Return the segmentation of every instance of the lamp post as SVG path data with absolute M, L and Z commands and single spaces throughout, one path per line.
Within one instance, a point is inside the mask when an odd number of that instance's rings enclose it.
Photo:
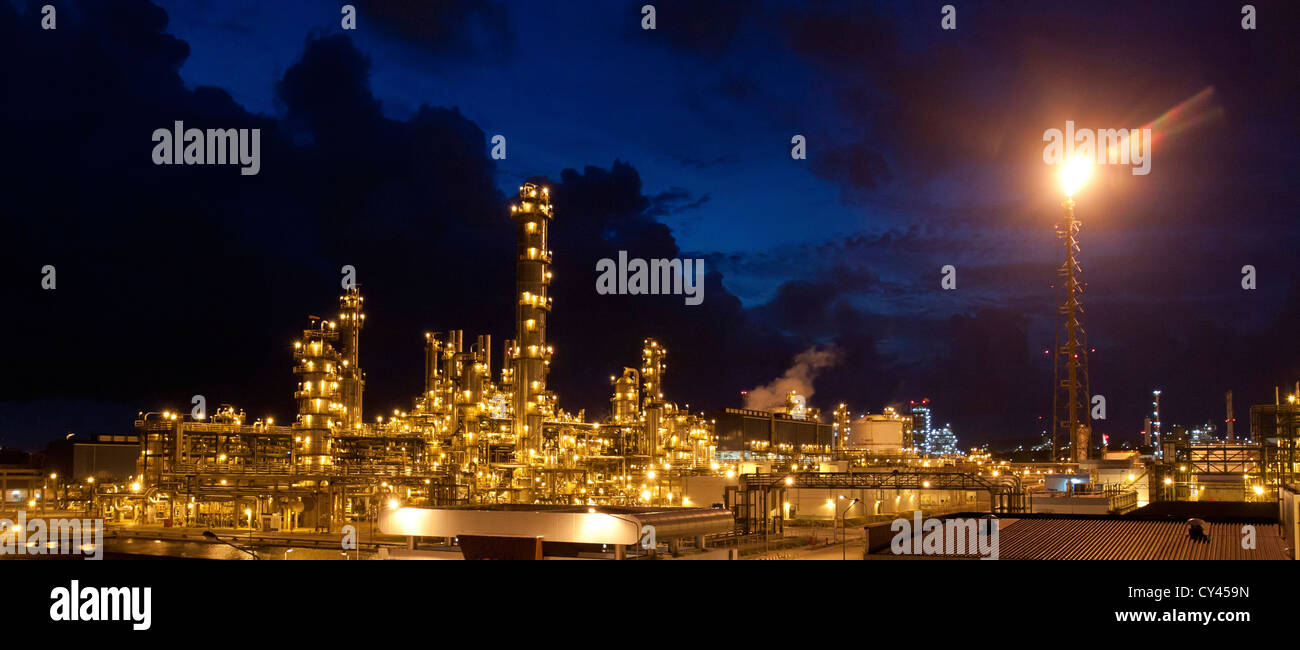
M 858 498 L 853 498 L 843 512 L 840 513 L 842 533 L 842 560 L 846 560 L 847 532 L 846 516 L 848 511 L 851 510 L 854 505 L 861 500 Z M 841 495 L 839 498 L 842 500 L 845 498 Z

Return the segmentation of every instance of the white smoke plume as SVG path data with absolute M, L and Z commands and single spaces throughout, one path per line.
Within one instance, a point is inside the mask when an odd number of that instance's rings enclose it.
M 768 384 L 751 389 L 746 396 L 745 405 L 747 409 L 770 411 L 785 405 L 785 397 L 792 390 L 810 400 L 814 393 L 813 381 L 823 369 L 836 365 L 840 359 L 840 350 L 833 345 L 822 348 L 814 346 L 796 355 L 792 366 L 780 377 Z

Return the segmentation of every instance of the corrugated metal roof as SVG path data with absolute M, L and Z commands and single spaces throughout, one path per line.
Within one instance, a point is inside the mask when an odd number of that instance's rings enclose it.
M 1255 531 L 1255 549 L 1242 549 L 1244 523 L 1207 523 L 1208 541 L 1194 541 L 1189 536 L 1186 522 L 1163 521 L 1036 519 L 1019 519 L 1002 524 L 999 529 L 999 558 L 1004 559 L 1122 560 L 1288 560 L 1278 526 L 1271 524 L 1253 524 Z

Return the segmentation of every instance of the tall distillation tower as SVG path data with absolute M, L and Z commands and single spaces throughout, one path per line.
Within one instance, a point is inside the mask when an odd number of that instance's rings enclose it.
M 516 273 L 517 299 L 516 338 L 510 346 L 513 392 L 513 424 L 517 443 L 516 452 L 522 459 L 541 452 L 543 420 L 552 408 L 552 397 L 545 386 L 552 350 L 547 344 L 546 333 L 547 316 L 552 308 L 552 300 L 549 296 L 552 254 L 548 247 L 549 224 L 553 216 L 548 188 L 526 182 L 519 190 L 519 201 L 510 207 L 517 229 L 517 260 Z
M 658 455 L 663 452 L 663 437 L 661 433 L 664 426 L 665 405 L 663 390 L 663 376 L 667 367 L 666 360 L 667 350 L 651 337 L 643 340 L 641 377 L 644 391 L 645 433 L 645 444 L 638 453 Z
M 1067 441 L 1071 450 L 1071 460 L 1075 462 L 1086 460 L 1089 454 L 1091 438 L 1090 413 L 1090 392 L 1086 340 L 1086 333 L 1082 325 L 1082 285 L 1079 279 L 1081 268 L 1078 262 L 1080 221 L 1075 218 L 1073 193 L 1077 186 L 1069 182 L 1063 173 L 1063 180 L 1066 184 L 1066 197 L 1064 203 L 1064 222 L 1057 230 L 1057 235 L 1065 243 L 1065 261 L 1058 269 L 1057 275 L 1062 281 L 1063 298 L 1058 310 L 1063 320 L 1056 336 L 1056 353 L 1054 359 L 1053 440 L 1053 460 L 1059 460 L 1059 440 Z
M 340 356 L 330 342 L 338 339 L 337 323 L 312 317 L 311 327 L 303 331 L 302 339 L 294 343 L 294 373 L 301 377 L 294 395 L 298 402 L 298 414 L 294 426 L 296 462 L 306 465 L 326 465 L 331 463 L 330 434 L 337 425 L 337 417 L 342 413 L 342 405 L 339 401 L 339 378 Z
M 342 402 L 341 425 L 344 430 L 358 430 L 362 423 L 362 399 L 364 388 L 364 376 L 359 364 L 359 333 L 364 324 L 365 315 L 362 311 L 363 298 L 356 287 L 351 287 L 340 297 L 339 336 L 342 348 L 339 372 L 340 393 Z

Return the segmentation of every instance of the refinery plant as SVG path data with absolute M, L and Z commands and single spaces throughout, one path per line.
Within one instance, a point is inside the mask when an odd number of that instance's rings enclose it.
M 1067 408 L 1058 416 L 1045 458 L 996 459 L 986 451 L 961 452 L 951 426 L 937 426 L 929 398 L 854 416 L 843 402 L 826 417 L 795 391 L 777 408 L 690 412 L 667 398 L 668 349 L 653 337 L 643 339 L 641 359 L 611 374 L 610 409 L 602 418 L 565 411 L 547 382 L 554 352 L 547 335 L 553 260 L 548 238 L 553 212 L 549 188 L 527 182 L 509 208 L 516 230 L 515 332 L 494 366 L 492 335 L 465 336 L 463 330 L 424 333 L 424 381 L 408 407 L 367 422 L 363 417 L 366 376 L 361 348 L 366 300 L 355 285 L 344 288 L 336 319 L 312 318 L 291 348 L 297 416 L 289 424 L 248 417 L 226 404 L 205 417 L 168 410 L 139 414 L 133 435 L 101 436 L 89 466 L 83 457 L 61 473 L 0 473 L 1 489 L 30 506 L 82 508 L 123 529 L 217 529 L 326 534 L 368 522 L 371 533 L 413 540 L 456 540 L 468 555 L 495 557 L 501 549 L 475 540 L 536 538 L 569 545 L 535 549 L 538 557 L 569 551 L 603 557 L 654 556 L 662 543 L 673 555 L 784 538 L 787 527 L 881 523 L 914 513 L 1122 515 L 1152 503 L 1170 501 L 1276 501 L 1295 471 L 1296 400 L 1251 408 L 1252 440 L 1235 440 L 1230 392 L 1226 440 L 1214 439 L 1210 429 L 1162 431 L 1156 390 L 1140 449 L 1116 450 L 1092 443 L 1087 409 Z M 1083 345 L 1079 339 L 1074 261 L 1066 263 L 1065 341 L 1060 351 L 1070 359 Z M 1087 403 L 1087 382 L 1069 374 L 1057 382 L 1067 406 Z M 533 556 L 528 548 L 510 550 L 509 557 Z M 119 459 L 119 471 L 105 471 L 113 454 Z M 1067 236 L 1067 258 L 1078 247 Z
M 135 448 L 134 473 L 125 477 L 101 476 L 98 485 L 68 479 L 64 502 L 82 500 L 120 524 L 333 531 L 348 523 L 378 520 L 382 511 L 405 507 L 551 506 L 705 509 L 726 515 L 725 534 L 765 532 L 781 525 L 758 511 L 761 500 L 781 502 L 779 517 L 816 516 L 834 488 L 809 484 L 798 499 L 784 493 L 796 484 L 789 478 L 873 467 L 927 468 L 968 462 L 952 444 L 924 453 L 934 434 L 927 424 L 914 442 L 912 418 L 887 407 L 883 413 L 853 417 L 843 403 L 827 418 L 794 392 L 772 412 L 726 408 L 710 414 L 689 412 L 667 397 L 668 349 L 653 338 L 644 338 L 641 359 L 611 375 L 610 412 L 598 419 L 564 411 L 546 382 L 554 351 L 547 338 L 552 257 L 547 238 L 554 215 L 548 188 L 528 182 L 510 207 L 517 239 L 515 336 L 502 344 L 499 366 L 494 365 L 492 335 L 482 333 L 467 341 L 463 330 L 424 334 L 424 383 L 408 407 L 370 421 L 363 419 L 365 376 L 361 346 L 366 319 L 364 295 L 353 285 L 340 296 L 337 318 L 311 318 L 291 349 L 297 414 L 292 423 L 250 418 L 229 404 L 201 419 L 180 411 L 141 412 L 133 436 L 116 436 Z M 873 516 L 918 507 L 928 483 L 912 472 L 901 481 L 859 485 L 879 497 L 853 505 L 856 513 Z M 1012 507 L 1022 487 L 988 476 L 1002 507 Z M 772 492 L 761 477 L 785 476 Z M 966 503 L 968 484 L 955 493 Z

